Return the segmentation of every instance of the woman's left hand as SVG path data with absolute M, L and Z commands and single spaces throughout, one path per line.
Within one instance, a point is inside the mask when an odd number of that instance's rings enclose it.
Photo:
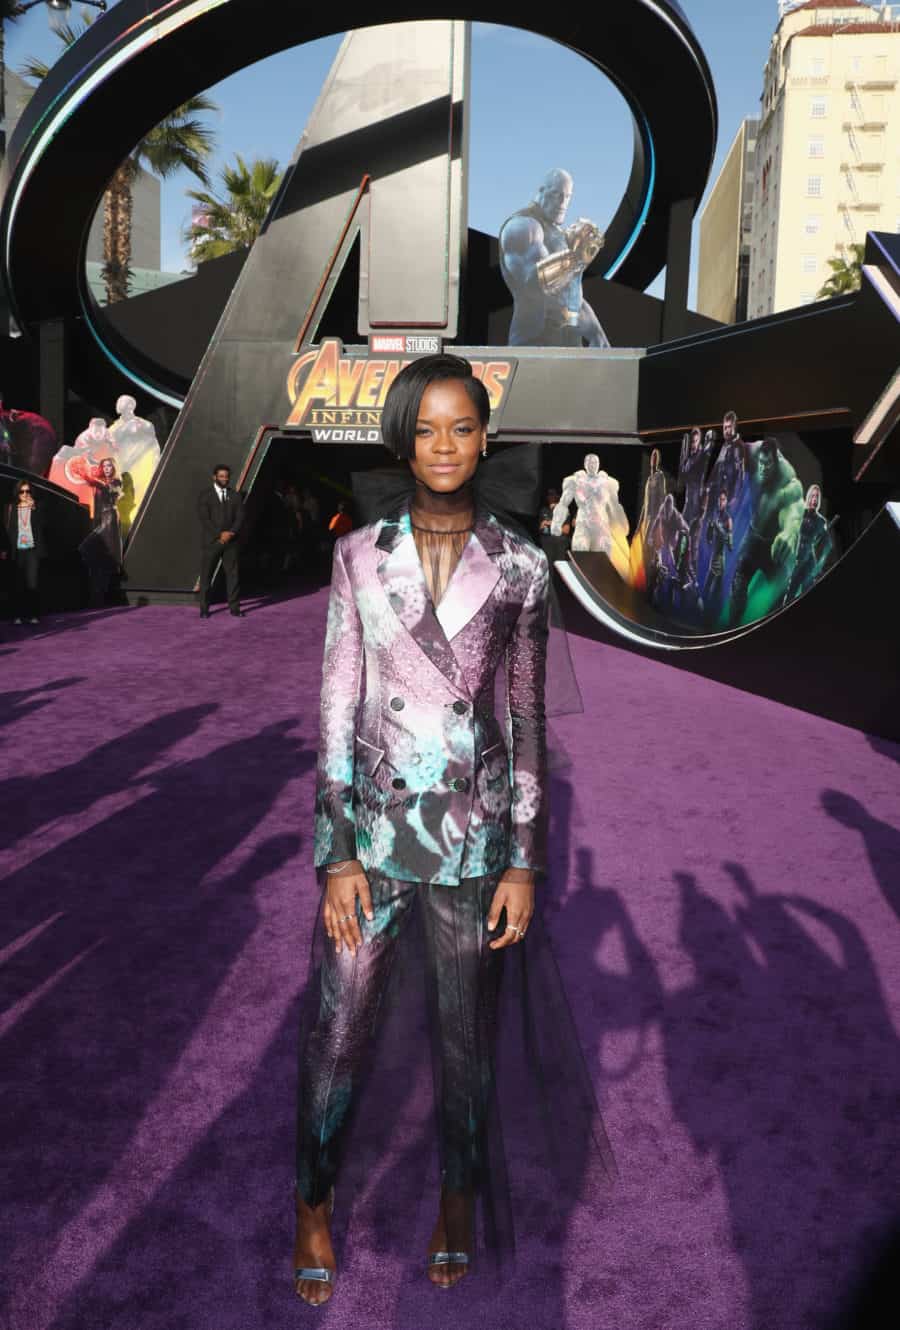
M 497 927 L 502 909 L 506 907 L 507 923 L 503 935 L 489 943 L 490 949 L 499 949 L 523 941 L 534 910 L 534 877 L 528 870 L 508 870 L 499 883 L 493 898 L 488 917 L 488 927 L 492 930 Z

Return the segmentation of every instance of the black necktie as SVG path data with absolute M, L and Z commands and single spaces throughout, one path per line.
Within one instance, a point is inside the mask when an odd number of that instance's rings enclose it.
M 223 488 L 220 494 L 220 498 L 223 505 L 227 500 L 227 489 Z

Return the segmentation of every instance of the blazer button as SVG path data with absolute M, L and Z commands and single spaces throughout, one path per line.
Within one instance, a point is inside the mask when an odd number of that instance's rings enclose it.
M 464 715 L 467 711 L 467 704 L 461 700 L 457 700 L 452 705 L 453 711 L 458 715 Z
M 394 711 L 402 711 L 405 705 L 404 700 L 400 697 L 392 697 L 389 704 Z
M 469 782 L 468 778 L 455 778 L 450 783 L 452 789 L 461 792 L 466 792 L 469 787 Z
M 402 790 L 406 788 L 406 782 L 404 778 L 400 777 L 396 777 L 392 779 L 392 787 L 397 790 Z

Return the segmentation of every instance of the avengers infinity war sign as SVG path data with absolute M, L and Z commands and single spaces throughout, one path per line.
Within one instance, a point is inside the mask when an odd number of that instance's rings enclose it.
M 433 339 L 373 334 L 368 348 L 352 348 L 346 354 L 339 339 L 328 339 L 298 355 L 288 375 L 287 390 L 292 407 L 284 428 L 309 430 L 314 442 L 376 443 L 380 441 L 381 412 L 390 385 L 401 369 L 415 358 L 414 353 L 438 348 L 413 346 L 414 341 L 429 342 Z M 469 355 L 474 374 L 485 384 L 491 403 L 491 432 L 497 431 L 517 363 L 509 358 L 497 359 Z M 373 350 L 382 344 L 391 351 L 387 354 L 373 354 Z

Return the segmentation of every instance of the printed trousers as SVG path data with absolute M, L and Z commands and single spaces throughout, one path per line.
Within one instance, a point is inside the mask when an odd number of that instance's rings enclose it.
M 396 880 L 369 871 L 374 920 L 367 921 L 357 903 L 357 916 L 364 942 L 353 957 L 345 947 L 337 954 L 332 943 L 325 941 L 318 1017 L 301 1050 L 297 1142 L 297 1187 L 308 1204 L 316 1206 L 325 1199 L 337 1176 L 364 1058 L 376 1034 L 379 1012 L 398 949 L 417 906 L 422 911 L 428 1010 L 434 1062 L 442 1184 L 446 1190 L 477 1191 L 486 1165 L 486 1125 L 493 1084 L 493 1053 L 503 950 L 491 951 L 489 941 L 502 935 L 505 913 L 494 931 L 488 931 L 487 915 L 499 879 L 497 875 L 463 880 L 457 887 Z

